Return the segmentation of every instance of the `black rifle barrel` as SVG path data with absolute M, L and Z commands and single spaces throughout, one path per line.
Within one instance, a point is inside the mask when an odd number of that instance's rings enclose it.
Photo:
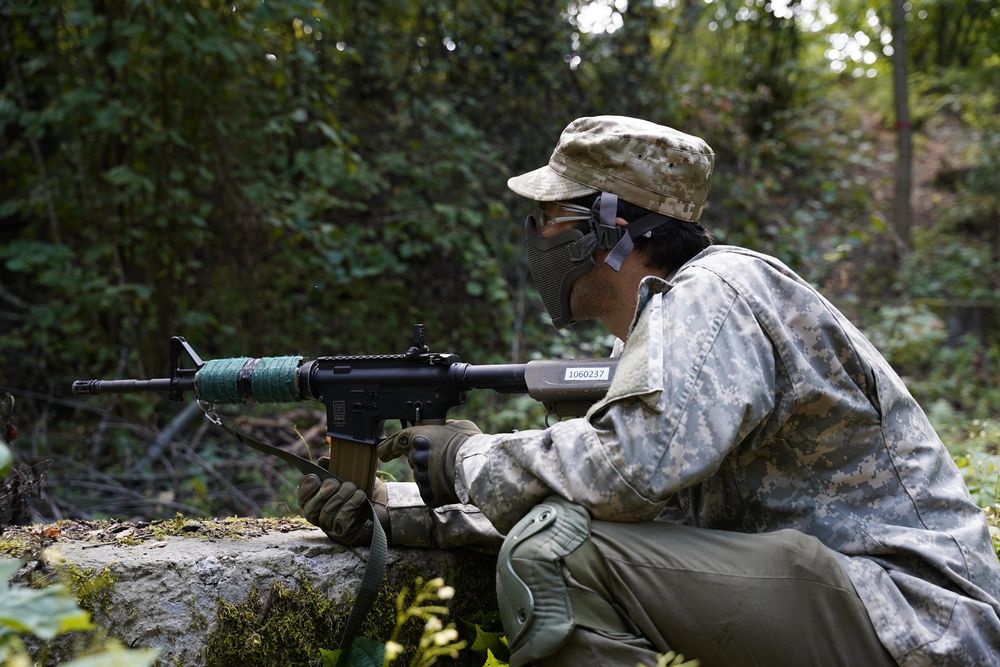
M 159 392 L 168 392 L 171 388 L 171 378 L 158 378 L 146 380 L 134 379 L 112 380 L 82 380 L 74 381 L 72 387 L 72 393 L 76 395 L 92 395 L 114 393 Z M 194 387 L 194 377 L 185 377 L 176 379 L 177 388 L 181 391 L 191 391 Z
M 467 388 L 486 389 L 492 389 L 501 393 L 523 393 L 527 391 L 525 376 L 526 364 L 469 365 L 465 363 L 461 379 L 463 386 Z

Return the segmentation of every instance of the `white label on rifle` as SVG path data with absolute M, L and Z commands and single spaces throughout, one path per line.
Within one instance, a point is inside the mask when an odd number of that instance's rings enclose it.
M 606 381 L 609 379 L 610 367 L 577 367 L 575 368 L 566 368 L 564 381 Z

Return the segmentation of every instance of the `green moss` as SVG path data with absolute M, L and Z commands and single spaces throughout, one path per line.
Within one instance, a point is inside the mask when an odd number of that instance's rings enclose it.
M 354 600 L 332 601 L 306 582 L 293 589 L 277 585 L 263 592 L 253 589 L 241 604 L 218 603 L 215 626 L 206 638 L 202 656 L 207 667 L 243 667 L 248 664 L 308 665 L 317 663 L 320 648 L 336 648 Z M 451 606 L 453 620 L 466 619 L 496 607 L 493 576 L 484 577 L 482 572 L 492 572 L 492 557 L 469 554 L 458 560 L 457 570 L 448 580 L 456 586 L 457 592 Z M 360 630 L 360 635 L 383 641 L 390 636 L 396 621 L 396 597 L 403 588 L 412 588 L 416 576 L 428 578 L 438 575 L 410 567 L 398 567 L 390 572 Z M 399 642 L 407 647 L 415 646 L 422 632 L 420 624 L 412 621 L 404 630 Z M 469 655 L 467 659 L 475 661 L 477 656 Z M 400 662 L 407 663 L 405 653 Z
M 307 583 L 302 583 L 296 591 L 277 585 L 262 593 L 254 587 L 241 604 L 218 603 L 216 625 L 207 637 L 202 656 L 207 667 L 243 666 L 248 664 L 307 665 L 317 657 L 319 647 L 330 647 L 338 625 L 340 609 Z
M 200 610 L 196 602 L 193 598 L 188 601 L 188 606 L 191 619 L 191 628 L 197 632 L 203 632 L 207 630 L 209 625 L 208 619 Z
M 25 556 L 33 550 L 32 542 L 27 537 L 16 535 L 9 538 L 0 539 L 0 555 L 7 557 L 17 558 L 21 558 Z
M 161 540 L 170 537 L 241 540 L 261 536 L 271 532 L 288 532 L 312 527 L 303 517 L 274 517 L 268 518 L 230 517 L 221 519 L 209 518 L 189 518 L 177 513 L 173 518 L 155 522 L 135 535 L 141 541 L 148 538 Z
M 106 616 L 110 614 L 111 602 L 111 592 L 118 580 L 108 566 L 100 570 L 79 567 L 72 564 L 65 572 L 68 587 L 73 592 L 81 607 L 93 613 L 100 613 Z
M 242 667 L 248 664 L 314 665 L 319 657 L 319 648 L 336 648 L 354 600 L 333 602 L 306 582 L 302 582 L 295 590 L 276 585 L 264 592 L 253 589 L 242 603 L 236 605 L 219 602 L 215 626 L 206 639 L 202 657 L 207 667 Z M 360 631 L 361 635 L 383 640 L 389 636 L 395 624 L 395 601 L 399 588 L 386 584 L 380 590 Z M 413 627 L 407 640 L 416 641 L 420 634 L 420 627 Z
M 183 528 L 188 520 L 180 513 L 176 513 L 174 517 L 170 519 L 154 522 L 150 528 L 150 532 L 151 536 L 157 539 L 162 539 L 169 536 L 183 535 Z

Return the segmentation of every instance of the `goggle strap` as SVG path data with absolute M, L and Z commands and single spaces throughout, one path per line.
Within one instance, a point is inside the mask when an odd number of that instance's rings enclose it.
M 607 226 L 615 226 L 615 220 L 617 216 L 618 200 L 618 196 L 612 193 L 606 192 L 602 192 L 599 199 L 599 208 L 600 224 Z
M 634 247 L 633 239 L 646 234 L 668 221 L 665 217 L 655 213 L 645 215 L 625 227 L 625 232 L 608 254 L 605 262 L 615 273 L 619 271 L 623 262 L 632 251 Z
M 615 246 L 611 250 L 606 258 L 605 262 L 612 270 L 616 272 L 620 271 L 621 265 L 634 248 L 634 243 L 631 236 L 626 233 L 621 238 Z

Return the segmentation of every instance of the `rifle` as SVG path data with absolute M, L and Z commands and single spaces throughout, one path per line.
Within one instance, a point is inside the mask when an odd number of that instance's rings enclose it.
M 176 402 L 192 390 L 208 419 L 263 452 L 278 456 L 302 472 L 349 480 L 370 495 L 377 467 L 376 445 L 384 436 L 384 422 L 398 419 L 403 427 L 420 423 L 443 423 L 449 410 L 464 403 L 470 389 L 491 389 L 501 393 L 525 393 L 545 405 L 547 412 L 562 417 L 580 416 L 606 393 L 617 367 L 617 359 L 562 361 L 533 361 L 522 364 L 474 365 L 462 362 L 456 354 L 431 352 L 425 341 L 423 325 L 415 324 L 411 347 L 403 354 L 347 356 L 325 356 L 311 359 L 295 356 L 254 358 L 242 357 L 203 361 L 182 336 L 170 338 L 171 373 L 169 378 L 112 380 L 76 380 L 71 388 L 75 395 L 90 395 L 114 393 L 163 392 Z M 216 404 L 259 403 L 285 403 L 312 399 L 325 404 L 330 462 L 328 471 L 294 454 L 248 438 L 223 424 L 213 409 Z
M 351 481 L 370 496 L 377 467 L 377 448 L 386 420 L 399 420 L 402 427 L 423 423 L 444 423 L 449 410 L 464 403 L 470 389 L 492 389 L 501 393 L 525 393 L 544 404 L 548 413 L 564 417 L 581 416 L 607 392 L 617 367 L 617 359 L 570 361 L 533 361 L 523 364 L 470 365 L 454 354 L 431 352 L 425 341 L 423 325 L 415 324 L 410 349 L 399 355 L 328 356 L 308 359 L 298 356 L 252 358 L 244 357 L 203 361 L 182 336 L 170 338 L 171 373 L 169 378 L 114 380 L 77 380 L 72 385 L 73 394 L 166 392 L 172 400 L 181 401 L 185 392 L 193 392 L 208 419 L 245 444 L 290 463 L 302 473 Z M 223 423 L 214 410 L 215 404 L 284 402 L 318 400 L 325 405 L 330 462 L 327 469 L 283 449 L 254 439 Z M 348 660 L 351 644 L 379 588 L 384 573 L 387 539 L 372 507 L 373 536 L 367 564 L 356 601 L 343 630 L 341 664 Z

